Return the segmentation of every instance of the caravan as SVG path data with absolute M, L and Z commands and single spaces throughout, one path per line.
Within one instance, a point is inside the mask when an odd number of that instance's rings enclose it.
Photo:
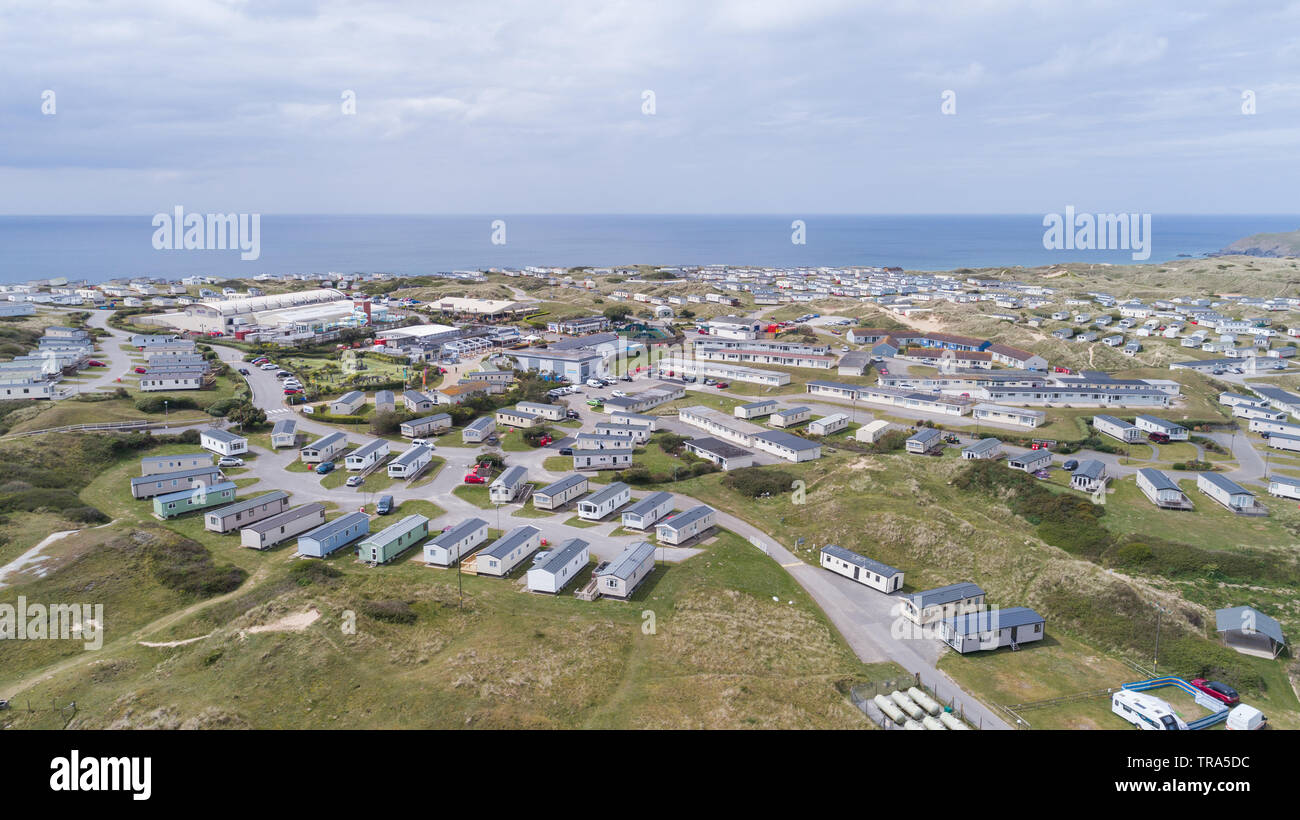
M 1129 690 L 1118 690 L 1112 696 L 1112 711 L 1138 728 L 1144 730 L 1188 730 L 1188 725 L 1174 713 L 1171 706 L 1163 700 L 1154 696 Z

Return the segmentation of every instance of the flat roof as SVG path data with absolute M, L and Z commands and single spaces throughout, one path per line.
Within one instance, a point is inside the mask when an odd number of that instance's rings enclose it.
M 686 442 L 687 445 L 713 454 L 723 458 L 734 458 L 753 454 L 752 452 L 730 443 L 713 437 L 703 437 L 697 439 L 693 439 Z

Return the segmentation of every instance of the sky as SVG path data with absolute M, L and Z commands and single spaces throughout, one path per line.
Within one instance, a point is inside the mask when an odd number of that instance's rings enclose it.
M 302 0 L 5 0 L 0 18 L 0 214 L 135 214 L 163 212 L 182 202 L 191 211 L 360 214 L 829 213 L 1044 213 L 1060 211 L 1293 214 L 1300 175 L 1300 3 L 947 0 L 764 0 L 329 2 Z

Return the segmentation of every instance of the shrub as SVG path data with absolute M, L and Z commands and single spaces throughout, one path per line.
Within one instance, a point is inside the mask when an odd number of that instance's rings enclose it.
M 398 624 L 412 624 L 417 620 L 417 616 L 408 603 L 404 601 L 389 599 L 384 600 L 362 601 L 360 608 L 363 614 L 375 620 Z
M 793 475 L 785 471 L 754 467 L 750 467 L 731 472 L 723 481 L 724 485 L 744 496 L 756 498 L 774 495 L 789 491 L 795 479 Z

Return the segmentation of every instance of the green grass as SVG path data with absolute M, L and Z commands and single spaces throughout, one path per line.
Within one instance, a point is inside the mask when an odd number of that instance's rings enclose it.
M 563 524 L 567 526 L 582 528 L 588 528 L 597 526 L 619 520 L 612 514 L 605 519 L 600 521 L 591 521 L 583 519 L 575 515 L 564 521 Z
M 495 505 L 490 501 L 488 484 L 463 484 L 458 486 L 453 490 L 453 494 L 478 507 L 485 509 L 492 509 Z
M 411 488 L 418 488 L 426 486 L 432 482 L 446 463 L 446 459 L 436 456 L 432 456 L 429 464 L 421 475 L 407 485 Z

